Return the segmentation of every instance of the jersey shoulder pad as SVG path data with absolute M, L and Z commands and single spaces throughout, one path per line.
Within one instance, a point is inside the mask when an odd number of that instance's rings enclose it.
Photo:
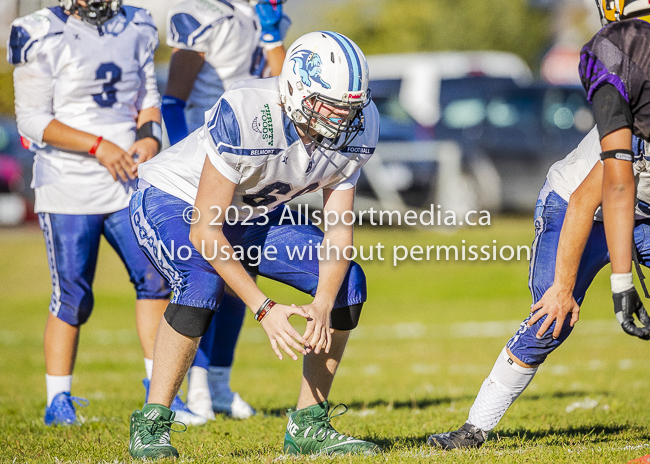
M 125 15 L 130 22 L 136 26 L 141 26 L 148 29 L 152 29 L 157 32 L 157 28 L 153 19 L 149 11 L 143 8 L 128 6 L 124 5 L 123 10 Z
M 178 48 L 185 48 L 192 47 L 201 42 L 201 40 L 211 28 L 224 21 L 230 19 L 234 16 L 234 8 L 228 1 L 208 0 L 187 0 L 178 4 L 171 8 L 168 14 L 167 27 L 167 41 L 168 45 Z
M 68 17 L 60 7 L 52 7 L 39 10 L 29 15 L 14 20 L 12 24 L 7 49 L 7 58 L 9 62 L 14 65 L 18 65 L 26 63 L 40 52 L 44 47 L 48 39 L 62 35 L 67 21 Z
M 222 110 L 221 120 L 228 125 L 232 136 L 232 127 L 237 127 L 237 137 L 231 137 L 231 141 L 236 141 L 239 149 L 231 152 L 238 155 L 269 155 L 276 154 L 285 149 L 288 145 L 284 135 L 283 126 L 284 122 L 283 112 L 279 99 L 279 92 L 272 88 L 268 89 L 258 85 L 259 78 L 239 82 L 236 88 L 232 88 L 225 92 L 221 100 Z M 223 142 L 225 138 L 222 132 L 215 132 L 211 130 L 211 134 L 216 145 L 219 139 Z
M 650 69 L 646 58 L 647 50 L 650 45 L 650 24 L 640 19 L 632 19 L 612 23 L 602 28 L 583 48 L 581 52 L 579 69 L 581 81 L 587 92 L 588 101 L 592 102 L 594 93 L 603 85 L 607 83 L 611 84 L 622 94 L 624 98 L 629 100 L 629 91 L 643 84 Z
M 211 138 L 214 145 L 219 152 L 225 151 L 231 153 L 235 150 L 241 147 L 241 128 L 238 119 L 230 102 L 226 98 L 225 93 L 211 110 L 211 114 L 208 116 L 206 128 Z

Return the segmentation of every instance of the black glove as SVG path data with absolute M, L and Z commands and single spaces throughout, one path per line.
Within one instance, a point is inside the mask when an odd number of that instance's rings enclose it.
M 633 286 L 631 289 L 618 293 L 613 293 L 613 298 L 615 315 L 621 326 L 626 333 L 640 338 L 644 340 L 650 340 L 650 318 L 645 309 L 635 288 Z M 634 317 L 635 314 L 644 327 L 639 327 L 635 324 Z

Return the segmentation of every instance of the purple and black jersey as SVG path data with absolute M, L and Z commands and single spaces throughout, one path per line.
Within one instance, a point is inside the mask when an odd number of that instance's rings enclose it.
M 628 103 L 633 117 L 633 133 L 642 139 L 650 140 L 650 23 L 640 19 L 632 19 L 612 23 L 602 28 L 583 48 L 581 52 L 579 70 L 582 83 L 587 93 L 588 100 L 593 103 L 594 94 L 604 85 L 611 84 Z

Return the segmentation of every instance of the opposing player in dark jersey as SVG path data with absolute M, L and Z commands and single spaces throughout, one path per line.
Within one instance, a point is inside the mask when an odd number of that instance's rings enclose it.
M 612 289 L 616 316 L 626 332 L 646 340 L 650 337 L 650 328 L 635 326 L 633 317 L 635 313 L 645 327 L 650 323 L 632 282 L 631 266 L 633 243 L 639 251 L 641 263 L 647 266 L 650 261 L 650 243 L 646 238 L 650 233 L 650 170 L 646 168 L 645 142 L 650 134 L 650 90 L 647 79 L 650 74 L 650 24 L 637 16 L 650 13 L 648 1 L 606 1 L 598 2 L 604 22 L 611 21 L 582 50 L 580 68 L 581 78 L 593 107 L 597 126 L 571 154 L 551 167 L 535 209 L 536 233 L 531 261 L 529 285 L 534 302 L 531 313 L 503 349 L 471 408 L 467 422 L 457 431 L 430 435 L 428 443 L 445 449 L 479 447 L 484 443 L 489 433 L 499 422 L 509 407 L 531 382 L 539 366 L 569 336 L 578 317 L 585 293 L 597 273 L 612 259 Z M 602 202 L 603 222 L 592 219 L 601 215 L 598 209 Z M 639 192 L 634 187 L 638 180 Z

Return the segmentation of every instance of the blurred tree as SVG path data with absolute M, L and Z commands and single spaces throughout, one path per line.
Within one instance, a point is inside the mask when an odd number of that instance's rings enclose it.
M 0 72 L 0 114 L 14 115 L 14 94 L 12 72 Z
M 536 64 L 552 37 L 551 15 L 548 11 L 532 8 L 526 0 L 457 0 L 452 2 L 441 0 L 350 0 L 341 5 L 333 7 L 325 18 L 334 29 L 352 38 L 367 54 L 447 50 L 498 50 L 516 53 L 532 65 Z

